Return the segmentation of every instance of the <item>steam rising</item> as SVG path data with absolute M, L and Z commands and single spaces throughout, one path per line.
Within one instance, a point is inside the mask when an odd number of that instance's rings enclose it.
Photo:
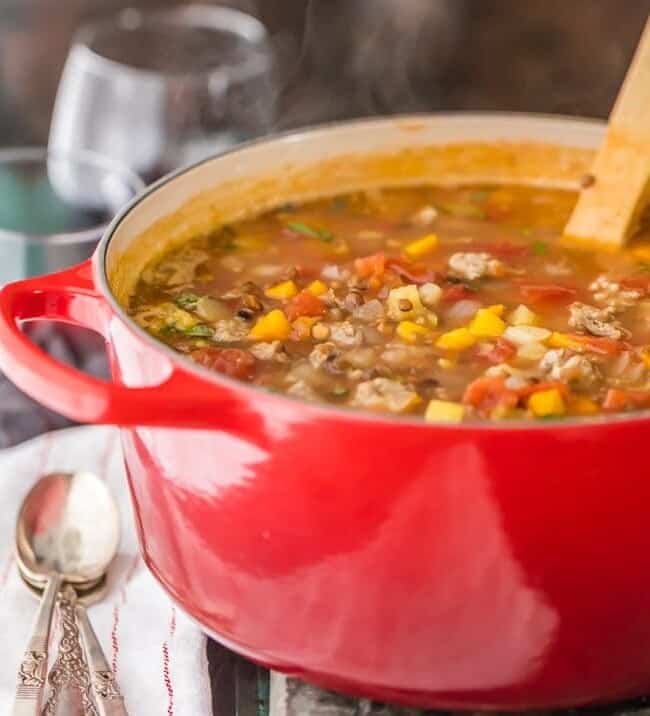
M 647 3 L 622 3 L 618 0 L 576 0 L 570 3 L 562 0 L 326 0 L 274 0 L 295 18 L 292 34 L 284 33 L 277 47 L 282 67 L 278 126 L 283 127 L 354 116 L 445 109 L 564 112 L 603 117 L 607 115 L 647 15 Z M 268 20 L 275 17 L 268 4 Z
M 280 93 L 280 113 L 278 125 L 284 127 L 344 117 L 435 109 L 440 103 L 436 101 L 449 62 L 455 47 L 464 12 L 464 3 L 460 0 L 357 0 L 349 2 L 341 0 L 309 0 L 305 6 L 303 31 L 298 48 L 280 41 L 278 51 L 285 81 Z

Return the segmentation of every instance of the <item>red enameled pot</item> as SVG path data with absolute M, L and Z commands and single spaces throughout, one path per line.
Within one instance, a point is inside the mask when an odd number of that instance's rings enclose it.
M 408 704 L 455 708 L 520 708 L 581 704 L 638 695 L 650 689 L 650 530 L 647 525 L 650 483 L 644 467 L 650 428 L 649 416 L 561 423 L 447 426 L 347 412 L 267 393 L 204 371 L 150 338 L 132 323 L 116 298 L 116 267 L 154 224 L 171 234 L 210 206 L 222 217 L 229 202 L 268 203 L 290 185 L 306 196 L 311 166 L 346 155 L 323 171 L 323 191 L 346 190 L 358 182 L 353 158 L 383 152 L 401 157 L 400 172 L 424 171 L 412 158 L 421 147 L 491 141 L 551 143 L 556 149 L 537 146 L 525 176 L 539 181 L 542 154 L 554 161 L 560 145 L 578 147 L 557 165 L 558 180 L 575 184 L 603 133 L 600 124 L 575 120 L 509 115 L 451 115 L 349 123 L 278 137 L 217 157 L 161 181 L 116 218 L 92 260 L 70 270 L 5 286 L 0 293 L 0 367 L 19 387 L 53 409 L 81 422 L 119 424 L 143 555 L 151 571 L 179 605 L 221 642 L 258 662 L 332 688 Z M 28 342 L 19 329 L 20 322 L 44 318 L 89 327 L 105 336 L 112 365 L 112 382 L 102 382 L 53 361 Z M 260 176 L 267 178 L 235 202 L 232 187 Z M 503 161 L 503 179 L 524 180 L 512 161 Z M 388 162 L 363 165 L 371 174 L 399 167 Z M 434 179 L 454 179 L 454 159 L 449 157 L 449 174 Z M 474 163 L 471 147 L 460 156 Z

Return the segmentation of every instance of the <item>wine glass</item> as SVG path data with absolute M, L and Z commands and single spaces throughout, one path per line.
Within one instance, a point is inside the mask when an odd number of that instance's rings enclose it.
M 149 180 L 268 131 L 274 119 L 273 59 L 267 32 L 263 24 L 253 17 L 233 9 L 209 5 L 188 5 L 166 10 L 142 11 L 131 8 L 107 19 L 86 25 L 77 33 L 62 75 L 52 120 L 49 145 L 58 150 L 91 150 L 118 160 Z

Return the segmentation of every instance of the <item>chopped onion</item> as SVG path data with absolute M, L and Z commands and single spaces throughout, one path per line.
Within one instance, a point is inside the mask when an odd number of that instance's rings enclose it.
M 367 322 L 372 322 L 381 319 L 384 314 L 383 304 L 377 299 L 373 299 L 361 305 L 354 310 L 354 316 L 360 320 Z
M 372 348 L 364 347 L 362 348 L 357 348 L 346 352 L 343 357 L 348 364 L 356 368 L 370 368 L 376 363 L 376 356 L 375 352 Z
M 321 271 L 321 276 L 328 280 L 344 280 L 344 274 L 341 269 L 338 265 L 333 264 L 324 266 Z
M 538 342 L 530 342 L 520 346 L 517 352 L 517 356 L 520 358 L 530 360 L 541 360 L 546 354 L 548 349 L 542 344 Z
M 266 278 L 272 278 L 281 274 L 285 272 L 286 267 L 282 265 L 262 264 L 256 266 L 252 269 L 252 273 L 259 277 Z
M 239 273 L 243 271 L 245 267 L 245 265 L 241 258 L 232 255 L 228 255 L 220 258 L 220 264 L 227 270 L 235 273 Z
M 232 314 L 228 307 L 222 302 L 210 296 L 203 296 L 198 301 L 196 305 L 196 313 L 204 320 L 208 322 L 214 322 L 231 318 Z
M 481 307 L 482 304 L 476 301 L 470 300 L 462 300 L 455 303 L 451 308 L 446 311 L 446 319 L 453 322 L 464 322 L 472 318 Z
M 520 389 L 524 387 L 528 384 L 527 380 L 521 376 L 512 375 L 508 377 L 505 381 L 505 387 L 511 390 L 516 390 Z
M 373 326 L 362 326 L 361 329 L 364 338 L 364 342 L 368 345 L 383 345 L 385 341 L 385 337 Z
M 504 333 L 504 338 L 518 345 L 523 345 L 529 343 L 540 343 L 551 336 L 551 331 L 547 329 L 534 326 L 509 326 Z

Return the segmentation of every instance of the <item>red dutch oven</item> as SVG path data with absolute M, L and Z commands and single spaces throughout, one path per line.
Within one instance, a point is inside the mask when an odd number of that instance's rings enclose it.
M 647 524 L 650 482 L 643 466 L 650 427 L 647 415 L 560 423 L 446 426 L 345 411 L 284 398 L 210 373 L 155 341 L 131 321 L 124 309 L 130 285 L 147 256 L 212 224 L 287 198 L 393 182 L 489 180 L 538 182 L 550 178 L 560 185 L 576 186 L 602 136 L 601 124 L 567 119 L 505 115 L 451 115 L 356 122 L 282 136 L 222 155 L 159 182 L 116 218 L 90 262 L 63 272 L 5 286 L 0 293 L 0 367 L 19 387 L 52 409 L 81 422 L 119 424 L 143 557 L 152 572 L 181 608 L 221 642 L 260 663 L 334 689 L 407 704 L 452 708 L 523 708 L 581 704 L 639 695 L 650 688 L 650 534 Z M 20 323 L 41 318 L 89 327 L 104 336 L 111 357 L 112 381 L 102 382 L 52 360 L 31 344 L 19 330 Z

